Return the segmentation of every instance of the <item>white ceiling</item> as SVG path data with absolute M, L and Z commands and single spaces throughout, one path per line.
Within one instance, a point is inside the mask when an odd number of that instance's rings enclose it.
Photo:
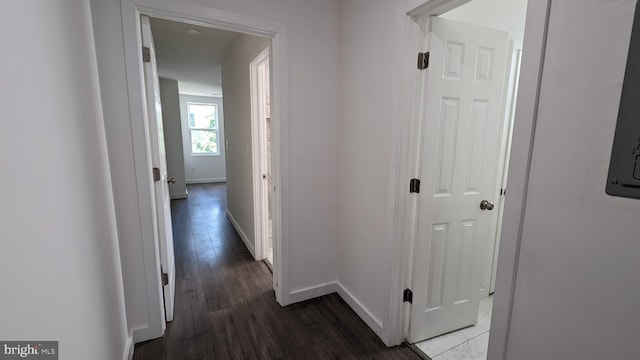
M 180 93 L 195 95 L 214 96 L 220 96 L 222 93 L 220 64 L 226 52 L 239 34 L 232 32 L 155 18 L 150 19 L 154 41 L 159 75 L 165 77 L 178 80 Z M 187 29 L 194 29 L 200 31 L 200 35 L 191 35 L 187 33 Z

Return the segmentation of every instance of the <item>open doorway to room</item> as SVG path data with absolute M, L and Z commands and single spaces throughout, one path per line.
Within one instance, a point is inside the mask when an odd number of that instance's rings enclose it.
M 269 265 L 273 264 L 272 235 L 272 197 L 266 194 L 267 189 L 273 189 L 273 171 L 271 171 L 270 120 L 269 38 L 255 36 L 157 18 L 150 18 L 162 90 L 164 128 L 169 172 L 177 181 L 170 185 L 172 198 L 176 199 L 188 197 L 188 188 L 225 190 L 226 206 L 222 210 L 256 261 L 268 258 Z M 264 189 L 253 184 L 272 184 Z M 195 186 L 215 183 L 219 186 Z M 173 109 L 177 102 L 180 109 Z
M 258 54 L 267 53 L 260 69 L 263 102 L 261 111 L 265 117 L 271 118 L 269 52 L 272 41 L 271 37 L 256 36 L 171 20 L 142 15 L 140 19 L 142 39 L 142 66 L 144 83 L 146 130 L 153 168 L 154 191 L 159 210 L 155 210 L 165 304 L 163 320 L 173 321 L 174 299 L 184 294 L 184 284 L 197 280 L 205 298 L 220 298 L 220 291 L 210 275 L 225 271 L 236 262 L 249 259 L 262 260 L 266 255 L 256 253 L 256 248 L 262 249 L 262 218 L 254 218 L 254 208 L 263 209 L 273 215 L 273 201 L 265 204 L 254 202 L 253 185 L 264 174 L 253 168 L 253 158 L 272 160 L 264 141 L 254 141 L 251 130 L 253 126 L 251 114 L 250 63 Z M 264 122 L 262 131 L 270 136 L 272 123 Z M 273 185 L 276 172 L 270 165 L 268 173 Z M 277 279 L 268 272 L 273 289 L 277 288 Z M 272 250 L 269 266 L 278 264 Z M 270 234 L 274 227 L 271 220 Z M 169 210 L 169 198 L 173 199 Z
M 150 17 L 150 21 L 154 42 L 160 80 L 168 167 L 177 181 L 170 186 L 172 199 L 187 197 L 186 184 L 224 183 L 227 179 L 226 168 L 227 151 L 223 145 L 226 137 L 225 120 L 225 111 L 222 87 L 222 63 L 226 52 L 238 35 L 237 33 Z
M 164 267 L 161 258 L 162 247 L 174 248 L 157 235 L 168 228 L 159 226 L 160 209 L 156 209 L 159 184 L 173 184 L 175 174 L 156 174 L 156 160 L 153 154 L 161 147 L 154 143 L 150 133 L 149 108 L 161 110 L 159 85 L 149 91 L 149 84 L 159 82 L 157 71 L 153 79 L 148 75 L 152 50 L 147 47 L 152 36 L 143 36 L 143 19 L 163 19 L 208 29 L 217 29 L 235 33 L 241 38 L 262 40 L 270 50 L 272 153 L 275 190 L 273 209 L 273 239 L 274 257 L 272 274 L 261 261 L 256 262 L 242 239 L 237 239 L 248 256 L 250 263 L 265 269 L 270 283 L 265 290 L 265 297 L 275 301 L 283 306 L 289 304 L 290 285 L 289 268 L 289 226 L 288 177 L 288 111 L 288 72 L 287 59 L 288 47 L 286 26 L 277 22 L 242 15 L 207 6 L 138 0 L 126 0 L 121 3 L 121 12 L 125 67 L 122 75 L 126 78 L 127 90 L 122 96 L 127 96 L 133 158 L 131 164 L 135 174 L 135 191 L 125 193 L 136 198 L 138 206 L 141 251 L 136 266 L 144 266 L 144 297 L 139 293 L 141 304 L 131 313 L 147 315 L 148 321 L 133 329 L 133 339 L 135 343 L 160 337 L 164 334 L 166 326 L 164 290 L 168 287 L 178 289 L 178 281 L 172 282 L 172 275 L 165 273 L 180 265 Z M 244 154 L 250 164 L 251 154 L 250 131 L 242 132 L 238 142 L 232 143 L 227 125 L 230 118 L 250 119 L 250 106 L 247 99 L 246 115 L 230 116 L 228 104 L 224 104 L 223 114 L 227 115 L 222 123 L 225 139 L 230 141 L 228 153 Z M 246 56 L 247 61 L 242 70 L 243 79 L 237 83 L 249 84 L 249 63 L 263 48 Z M 249 202 L 244 204 L 235 203 L 235 213 L 252 214 L 252 206 L 245 213 L 240 205 L 253 206 L 249 189 Z M 250 170 L 243 173 L 250 183 L 252 175 Z M 223 209 L 227 222 L 226 211 L 232 205 L 230 200 Z M 252 228 L 246 232 L 249 237 L 253 230 L 253 223 L 247 221 Z M 224 95 L 235 92 L 226 86 Z M 203 52 L 210 44 L 196 49 Z M 176 297 L 175 307 L 179 306 L 180 297 Z M 170 216 L 168 222 L 173 221 L 175 217 Z M 233 296 L 232 292 L 227 292 L 228 296 Z M 184 55 L 177 52 L 176 57 Z M 218 295 L 225 292 L 218 290 Z
M 418 158 L 421 165 L 420 188 L 411 266 L 412 300 L 408 338 L 421 351 L 432 359 L 486 359 L 489 336 L 498 251 L 505 193 L 507 189 L 507 174 L 518 84 L 527 1 L 474 0 L 447 12 L 428 19 L 428 76 L 423 84 L 421 149 Z

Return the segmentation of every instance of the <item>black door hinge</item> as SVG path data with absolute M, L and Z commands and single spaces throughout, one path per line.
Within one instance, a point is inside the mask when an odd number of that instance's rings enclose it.
M 162 273 L 162 282 L 163 286 L 165 286 L 169 284 L 169 278 L 167 273 Z
M 419 193 L 420 191 L 420 180 L 415 178 L 410 180 L 410 193 Z
M 413 294 L 411 290 L 409 289 L 405 289 L 403 293 L 403 302 L 407 302 L 412 303 L 413 298 Z
M 160 181 L 161 180 L 161 176 L 160 169 L 156 167 L 153 167 L 152 171 L 153 177 L 154 182 Z
M 143 61 L 144 63 L 148 63 L 151 61 L 151 57 L 150 48 L 148 47 L 142 47 L 142 55 Z
M 422 53 L 418 53 L 418 58 L 417 67 L 419 70 L 423 70 L 428 68 L 429 64 L 429 60 L 430 54 L 429 52 L 420 52 Z

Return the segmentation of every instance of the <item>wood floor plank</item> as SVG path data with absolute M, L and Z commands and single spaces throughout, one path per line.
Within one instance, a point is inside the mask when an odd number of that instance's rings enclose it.
M 176 281 L 175 320 L 169 324 L 163 338 L 136 344 L 133 360 L 273 359 L 421 359 L 406 346 L 387 348 L 337 294 L 333 294 L 284 307 L 277 305 L 272 287 L 272 276 L 265 263 L 254 261 L 239 236 L 226 217 L 226 186 L 222 184 L 188 185 L 189 198 L 172 201 L 172 218 L 176 263 Z

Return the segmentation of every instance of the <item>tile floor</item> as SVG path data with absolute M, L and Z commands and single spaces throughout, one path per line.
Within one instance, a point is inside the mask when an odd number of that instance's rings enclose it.
M 416 346 L 430 358 L 434 360 L 486 360 L 488 346 L 492 307 L 493 303 L 493 296 L 481 300 L 480 305 L 477 324 L 467 328 L 415 344 Z

